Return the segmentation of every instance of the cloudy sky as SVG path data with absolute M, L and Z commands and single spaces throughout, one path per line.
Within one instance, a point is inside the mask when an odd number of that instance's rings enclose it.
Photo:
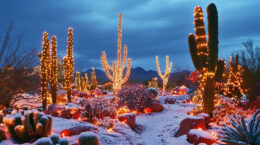
M 260 44 L 260 14 L 259 10 L 260 2 L 259 0 L 193 0 L 93 0 L 4 0 L 0 1 L 0 39 L 4 35 L 11 21 L 15 21 L 13 33 L 13 41 L 17 40 L 20 34 L 24 34 L 22 45 L 23 49 L 31 49 L 35 48 L 41 51 L 41 44 L 42 34 L 45 30 L 51 35 L 56 35 L 58 40 L 58 52 L 60 57 L 64 56 L 66 51 L 67 29 L 70 26 L 74 28 L 74 49 L 76 70 L 82 71 L 91 67 L 101 68 L 100 56 L 102 51 L 105 50 L 110 63 L 116 58 L 116 52 L 118 16 L 120 12 L 123 14 L 123 44 L 128 44 L 128 56 L 132 58 L 132 67 L 140 66 L 147 70 L 151 69 L 155 70 L 155 56 L 158 55 L 163 69 L 165 61 L 165 55 L 169 55 L 174 65 L 174 72 L 176 68 L 185 69 L 194 69 L 189 53 L 187 38 L 188 34 L 194 32 L 193 19 L 193 8 L 198 5 L 202 6 L 204 13 L 206 17 L 206 8 L 209 3 L 214 2 L 217 7 L 219 15 L 219 39 L 220 43 L 219 48 L 220 57 L 227 58 L 232 52 L 242 48 L 241 43 L 245 40 L 252 39 L 258 44 Z

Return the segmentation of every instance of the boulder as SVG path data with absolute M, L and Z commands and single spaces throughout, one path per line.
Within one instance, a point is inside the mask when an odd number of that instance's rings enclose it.
M 165 100 L 165 104 L 174 104 L 176 101 L 176 99 L 174 98 L 166 98 Z
M 201 117 L 191 116 L 187 118 L 186 118 L 181 121 L 180 126 L 178 132 L 178 136 L 180 136 L 186 134 L 192 129 L 199 129 L 199 128 L 203 130 L 204 130 L 206 129 L 206 125 L 204 117 Z
M 65 129 L 60 132 L 60 136 L 64 137 L 67 136 L 79 135 L 81 132 L 91 131 L 96 132 L 98 132 L 98 128 L 93 125 L 89 124 L 85 125 L 80 125 L 72 127 L 68 129 Z
M 52 104 L 48 106 L 48 108 L 43 112 L 46 114 L 48 114 L 56 117 L 60 115 L 59 114 L 58 112 L 63 109 L 56 104 Z
M 125 123 L 129 125 L 130 128 L 134 129 L 135 128 L 136 116 L 134 113 L 124 113 L 126 114 L 122 114 L 118 116 L 118 120 Z
M 152 112 L 160 112 L 164 110 L 164 109 L 163 105 L 158 102 L 154 102 L 148 107 L 150 107 Z
M 199 114 L 198 114 L 195 116 L 202 117 L 205 119 L 206 126 L 207 125 L 209 124 L 211 119 L 209 115 L 205 113 L 201 113 Z
M 216 139 L 212 136 L 206 131 L 201 130 L 197 129 L 192 129 L 188 132 L 187 137 L 187 139 L 189 142 L 194 144 L 197 145 L 201 143 L 204 143 L 208 145 L 212 145 L 212 144 L 216 143 L 217 139 Z

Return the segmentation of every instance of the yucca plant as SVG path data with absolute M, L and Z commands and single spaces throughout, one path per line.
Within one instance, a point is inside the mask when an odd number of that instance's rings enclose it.
M 259 116 L 260 111 L 256 111 L 253 116 L 248 123 L 245 120 L 243 116 L 238 116 L 234 115 L 230 122 L 229 121 L 230 125 L 224 125 L 224 128 L 223 126 L 222 131 L 223 131 L 218 137 L 221 142 L 220 144 L 229 145 L 260 145 L 260 114 Z

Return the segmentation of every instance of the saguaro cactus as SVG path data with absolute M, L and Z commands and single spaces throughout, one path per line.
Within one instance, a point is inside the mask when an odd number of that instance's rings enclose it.
M 130 75 L 131 67 L 131 58 L 128 58 L 128 63 L 126 73 L 124 78 L 123 75 L 126 63 L 127 55 L 127 45 L 124 45 L 124 52 L 123 61 L 121 64 L 121 56 L 122 38 L 122 15 L 120 12 L 119 19 L 118 32 L 117 51 L 117 62 L 115 61 L 113 61 L 113 63 L 112 67 L 109 65 L 107 59 L 105 51 L 102 52 L 101 60 L 102 64 L 103 67 L 107 76 L 113 83 L 113 91 L 116 96 L 120 90 L 123 84 L 126 83 Z M 112 71 L 112 75 L 111 73 Z
M 163 94 L 164 96 L 166 85 L 167 87 L 169 77 L 170 75 L 171 70 L 172 66 L 172 62 L 171 61 L 169 66 L 169 57 L 167 54 L 166 59 L 166 65 L 164 75 L 162 74 L 160 68 L 159 63 L 158 56 L 156 56 L 156 60 L 157 70 L 158 74 L 163 81 Z
M 201 6 L 195 7 L 194 12 L 195 21 L 194 22 L 195 26 L 195 30 L 196 36 L 194 34 L 190 34 L 188 38 L 189 47 L 192 60 L 195 67 L 200 73 L 200 84 L 199 89 L 201 89 L 203 98 L 203 111 L 211 115 L 214 108 L 215 86 L 215 82 L 221 80 L 222 76 L 225 66 L 224 60 L 218 60 L 218 15 L 217 10 L 215 4 L 211 3 L 207 8 L 208 20 L 208 44 L 207 42 L 205 29 L 204 22 L 204 18 Z
M 50 54 L 49 45 L 48 34 L 49 33 L 45 32 L 43 34 L 42 48 L 42 52 L 39 52 L 40 63 L 41 69 L 40 73 L 41 83 L 41 97 L 43 109 L 46 109 L 47 104 L 48 88 L 47 90 L 48 84 L 49 74 L 48 74 L 50 66 L 49 67 L 50 61 Z
M 92 89 L 96 89 L 97 87 L 97 80 L 95 71 L 94 67 L 92 67 L 91 78 L 91 87 Z
M 72 87 L 71 83 L 73 75 L 74 70 L 74 66 L 73 49 L 73 30 L 71 27 L 67 30 L 69 31 L 68 34 L 67 51 L 67 56 L 64 57 L 64 80 L 65 80 L 64 84 L 66 91 L 67 89 L 67 94 L 68 102 L 71 102 L 71 93 Z
M 52 99 L 52 103 L 54 104 L 56 103 L 57 89 L 58 85 L 57 66 L 58 68 L 57 59 L 57 51 L 56 36 L 52 36 L 51 43 L 51 61 L 50 74 L 51 78 L 50 81 L 50 86 Z

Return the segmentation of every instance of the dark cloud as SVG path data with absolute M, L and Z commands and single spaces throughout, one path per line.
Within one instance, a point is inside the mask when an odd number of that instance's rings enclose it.
M 23 46 L 26 49 L 37 48 L 40 52 L 41 48 L 41 39 L 43 31 L 48 31 L 50 35 L 57 35 L 59 56 L 62 57 L 66 52 L 66 46 L 67 28 L 71 25 L 74 29 L 74 46 L 76 69 L 81 70 L 87 69 L 93 66 L 97 68 L 101 68 L 100 56 L 102 51 L 105 50 L 110 62 L 116 57 L 118 15 L 121 11 L 123 15 L 123 44 L 128 44 L 128 56 L 132 57 L 133 61 L 133 67 L 140 66 L 146 69 L 156 69 L 155 62 L 155 56 L 158 55 L 163 69 L 165 62 L 165 55 L 168 54 L 175 67 L 180 68 L 193 68 L 188 49 L 187 38 L 188 34 L 194 32 L 193 19 L 193 8 L 198 5 L 202 6 L 206 18 L 206 7 L 212 1 L 206 0 L 202 1 L 186 0 L 188 1 L 178 0 L 133 0 L 129 1 L 115 0 L 109 1 L 105 0 L 93 1 L 79 0 L 75 1 L 67 0 L 58 0 L 54 1 L 50 0 L 29 0 L 25 1 L 17 0 L 12 0 L 8 1 L 1 1 L 0 8 L 0 35 L 5 32 L 11 20 L 15 21 L 15 26 L 14 31 L 17 38 L 19 34 L 24 33 Z M 258 11 L 259 1 L 255 0 L 246 1 L 242 0 L 219 0 L 214 2 L 218 8 L 219 16 L 219 36 L 220 44 L 219 48 L 220 56 L 226 58 L 233 51 L 240 49 L 242 41 L 248 39 L 254 39 L 256 43 L 260 41 L 259 31 L 260 15 Z

